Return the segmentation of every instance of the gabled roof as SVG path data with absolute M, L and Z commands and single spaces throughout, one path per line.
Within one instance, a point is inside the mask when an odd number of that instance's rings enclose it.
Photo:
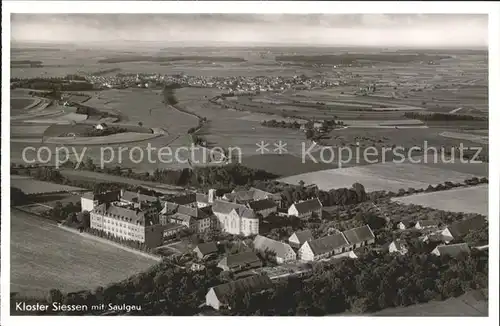
M 101 203 L 104 202 L 108 202 L 117 201 L 119 198 L 120 192 L 118 191 L 108 191 L 110 192 L 106 192 L 98 194 L 94 194 L 91 192 L 87 192 L 82 195 L 82 197 L 88 199 L 92 200 L 96 200 Z
M 208 195 L 200 193 L 196 193 L 196 201 L 200 203 L 208 203 L 206 204 L 210 203 L 208 201 Z
M 171 214 L 170 219 L 184 221 L 182 222 L 187 222 L 188 226 L 189 224 L 190 226 L 193 219 L 191 216 L 179 213 L 176 213 L 172 215 Z
M 144 225 L 145 221 L 145 216 L 144 212 L 139 210 L 116 206 L 112 205 L 103 204 L 94 208 L 94 212 L 105 215 L 104 214 L 116 219 L 124 219 L 124 221 L 135 224 L 139 224 Z
M 224 194 L 224 197 L 228 200 L 232 202 L 239 203 L 245 203 L 253 201 L 257 201 L 265 199 L 280 200 L 282 195 L 270 193 L 253 187 L 248 190 L 233 190 L 233 192 Z
M 158 198 L 156 197 L 129 191 L 124 191 L 121 197 L 121 199 L 131 202 L 138 202 L 139 200 L 142 202 L 148 202 L 153 203 L 158 201 Z
M 254 240 L 254 249 L 261 251 L 265 251 L 267 250 L 276 254 L 276 257 L 285 258 L 287 252 L 292 251 L 292 248 L 288 244 L 268 238 L 263 236 L 257 235 Z
M 441 256 L 443 256 L 448 255 L 452 257 L 456 257 L 462 253 L 470 253 L 470 249 L 468 245 L 465 243 L 459 243 L 461 244 L 443 245 L 437 246 L 436 248 L 440 255 Z
M 310 241 L 306 241 L 315 255 L 331 252 L 335 249 L 341 248 L 349 245 L 348 241 L 342 233 L 337 233 L 337 234 Z
M 237 254 L 229 255 L 223 258 L 220 262 L 220 264 L 224 264 L 230 268 L 244 265 L 248 264 L 259 263 L 260 265 L 261 261 L 260 260 L 254 252 L 250 251 L 246 252 L 242 252 Z
M 249 207 L 255 211 L 259 211 L 269 209 L 276 207 L 277 207 L 277 205 L 273 200 L 269 199 L 261 199 L 263 200 L 253 201 L 248 204 Z
M 213 213 L 230 214 L 234 209 L 238 216 L 246 218 L 253 218 L 257 219 L 253 210 L 243 205 L 220 200 L 215 200 L 212 209 Z
M 318 210 L 322 208 L 322 205 L 318 198 L 314 198 L 312 199 L 293 204 L 298 212 L 299 214 L 303 214 Z
M 188 194 L 172 198 L 167 202 L 174 203 L 180 205 L 185 205 L 190 204 L 196 202 L 197 198 L 196 199 L 197 195 L 193 193 L 190 193 Z
M 468 234 L 471 230 L 479 229 L 485 225 L 486 221 L 484 217 L 480 216 L 476 216 L 476 217 L 468 219 L 457 221 L 451 224 L 448 228 L 450 232 L 454 238 L 460 238 Z
M 300 231 L 297 231 L 294 233 L 296 236 L 299 242 L 299 244 L 302 244 L 306 242 L 307 241 L 313 240 L 313 238 L 311 230 L 304 230 Z
M 343 232 L 343 233 L 347 240 L 350 244 L 355 244 L 374 239 L 375 237 L 371 229 L 368 225 L 364 225 L 364 226 L 359 227 L 348 230 Z
M 198 248 L 202 255 L 204 255 L 204 256 L 212 253 L 216 253 L 218 250 L 217 246 L 215 242 L 209 242 L 207 243 L 201 243 L 197 245 L 195 249 Z
M 272 282 L 267 276 L 263 275 L 256 275 L 234 281 L 232 282 L 219 285 L 212 288 L 216 295 L 219 301 L 226 304 L 231 303 L 228 301 L 233 298 L 240 297 L 246 293 L 256 292 L 268 289 L 273 286 Z

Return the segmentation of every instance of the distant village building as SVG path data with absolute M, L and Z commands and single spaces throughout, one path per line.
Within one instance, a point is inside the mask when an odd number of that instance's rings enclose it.
M 425 229 L 438 227 L 438 222 L 431 220 L 421 220 L 423 221 L 419 221 L 415 224 L 415 228 L 420 230 Z
M 206 305 L 218 310 L 224 307 L 231 309 L 233 299 L 244 297 L 246 293 L 255 293 L 267 290 L 273 287 L 273 284 L 269 277 L 262 275 L 257 275 L 233 281 L 229 283 L 223 284 L 210 288 L 206 295 Z
M 322 205 L 318 198 L 311 199 L 292 204 L 288 210 L 288 215 L 298 217 L 302 219 L 306 219 L 310 218 L 314 215 L 321 219 L 322 217 Z
M 108 125 L 105 123 L 102 123 L 95 125 L 95 129 L 99 130 L 103 130 L 108 128 Z
M 403 255 L 407 254 L 408 252 L 408 246 L 406 242 L 407 241 L 399 240 L 399 239 L 391 242 L 389 246 L 389 252 L 392 253 L 397 253 Z
M 437 256 L 450 256 L 455 258 L 459 256 L 461 254 L 469 254 L 470 250 L 469 246 L 465 243 L 459 243 L 461 244 L 443 245 L 437 246 L 431 253 Z
M 221 268 L 224 271 L 240 272 L 243 271 L 262 267 L 262 263 L 255 253 L 251 251 L 243 252 L 236 254 L 229 255 L 225 257 L 218 263 L 217 267 Z
M 218 253 L 218 249 L 216 243 L 214 242 L 209 242 L 207 243 L 202 243 L 197 245 L 193 250 L 199 259 L 205 259 L 215 255 Z
M 456 221 L 450 225 L 444 230 L 443 230 L 441 234 L 444 241 L 449 242 L 453 240 L 460 239 L 462 238 L 472 231 L 479 229 L 486 225 L 486 220 L 484 216 L 478 216 L 468 219 Z
M 269 252 L 274 254 L 276 262 L 279 264 L 296 260 L 297 256 L 295 252 L 290 245 L 285 243 L 268 238 L 263 236 L 257 235 L 255 238 L 253 243 L 256 250 L 262 252 Z
M 296 231 L 289 237 L 288 241 L 291 246 L 295 248 L 300 248 L 305 242 L 310 241 L 314 239 L 311 230 L 304 230 L 300 231 Z

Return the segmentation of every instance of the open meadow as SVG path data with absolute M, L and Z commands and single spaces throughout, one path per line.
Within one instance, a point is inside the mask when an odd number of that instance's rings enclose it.
M 395 201 L 402 204 L 412 204 L 446 211 L 470 213 L 477 213 L 488 217 L 488 185 L 480 185 L 478 186 L 470 187 L 446 190 L 435 193 L 425 193 L 412 195 L 393 199 Z
M 11 209 L 11 292 L 17 292 L 25 296 L 45 297 L 50 289 L 54 288 L 66 292 L 70 292 L 90 289 L 119 281 L 145 270 L 157 262 L 154 260 L 68 232 L 59 228 L 54 224 L 29 214 Z
M 447 181 L 454 182 L 462 182 L 466 179 L 479 176 L 474 174 L 459 172 L 441 167 L 433 167 L 432 164 L 416 163 L 404 163 L 386 162 L 354 167 L 340 168 L 301 174 L 280 179 L 283 182 L 297 185 L 302 180 L 306 185 L 315 184 L 322 190 L 329 190 L 335 188 L 349 187 L 356 182 L 361 183 L 367 191 L 383 190 L 396 192 L 400 189 L 416 188 L 414 189 L 426 188 L 430 185 L 436 185 Z

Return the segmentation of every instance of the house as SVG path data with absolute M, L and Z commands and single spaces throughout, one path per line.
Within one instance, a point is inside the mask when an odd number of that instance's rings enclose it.
M 437 256 L 450 256 L 455 258 L 462 254 L 469 254 L 470 250 L 469 246 L 465 243 L 459 243 L 461 244 L 443 245 L 437 246 L 431 253 Z
M 407 221 L 402 221 L 397 224 L 398 229 L 403 230 L 409 229 L 412 225 L 412 223 L 413 222 L 405 220 Z
M 486 219 L 482 216 L 478 216 L 468 219 L 456 221 L 450 225 L 444 230 L 443 230 L 441 234 L 444 241 L 449 242 L 449 241 L 463 238 L 466 235 L 473 230 L 479 229 L 486 225 Z
M 239 272 L 251 269 L 258 268 L 262 267 L 262 263 L 255 253 L 251 251 L 247 252 L 244 252 L 236 254 L 229 255 L 225 257 L 218 263 L 217 267 L 221 268 L 224 272 L 225 271 Z
M 392 253 L 397 253 L 403 255 L 405 255 L 407 252 L 408 254 L 408 246 L 406 242 L 407 241 L 399 240 L 399 239 L 391 242 L 389 246 L 389 252 Z
M 433 232 L 419 237 L 419 240 L 426 243 L 433 242 L 441 242 L 444 240 L 442 235 L 440 231 L 436 231 L 438 232 Z
M 247 203 L 247 207 L 251 208 L 255 213 L 260 215 L 265 218 L 266 217 L 273 213 L 276 213 L 277 211 L 278 206 L 277 205 L 273 200 L 269 199 L 263 199 L 255 201 L 254 201 Z
M 288 215 L 306 219 L 310 218 L 314 215 L 321 219 L 322 215 L 322 205 L 318 198 L 311 199 L 292 204 L 288 210 Z
M 350 245 L 343 233 L 337 233 L 339 234 L 332 235 L 318 239 L 305 242 L 300 248 L 298 252 L 298 256 L 300 260 L 307 261 L 313 261 L 325 258 L 346 252 Z
M 373 244 L 375 241 L 375 237 L 371 229 L 368 225 L 366 225 L 359 227 L 355 228 L 342 232 L 349 243 L 350 249 L 360 248 L 366 245 Z
M 289 238 L 288 241 L 291 246 L 295 248 L 300 248 L 306 241 L 310 241 L 314 239 L 313 238 L 311 230 L 303 230 L 301 231 L 297 231 L 292 234 Z
M 155 248 L 163 243 L 163 226 L 154 222 L 155 215 L 153 210 L 147 208 L 143 209 L 138 208 L 131 205 L 122 205 L 118 207 L 119 203 L 104 203 L 95 207 L 90 213 L 90 227 L 97 230 L 101 230 L 116 237 L 126 240 L 130 240 L 145 244 L 149 248 Z
M 275 202 L 279 208 L 281 205 L 282 199 L 280 194 L 275 194 L 271 193 L 252 187 L 248 190 L 241 190 L 239 191 L 233 190 L 233 192 L 224 194 L 222 198 L 224 200 L 240 204 L 247 204 L 253 201 L 257 201 L 265 199 L 269 199 Z
M 227 233 L 247 236 L 259 234 L 259 219 L 253 210 L 245 205 L 219 200 L 215 200 L 212 210 L 217 219 L 218 228 Z
M 274 240 L 263 236 L 257 235 L 253 243 L 255 249 L 261 252 L 271 252 L 275 255 L 275 259 L 278 264 L 280 264 L 291 261 L 295 261 L 297 257 L 296 253 L 294 251 L 289 244 Z
M 95 125 L 95 129 L 100 130 L 104 130 L 108 128 L 108 125 L 105 123 L 102 123 Z
M 206 305 L 212 307 L 216 310 L 218 310 L 223 307 L 231 309 L 232 301 L 236 298 L 240 298 L 244 297 L 246 293 L 256 293 L 270 289 L 273 285 L 271 280 L 266 275 L 256 275 L 234 281 L 229 283 L 223 284 L 210 288 L 206 295 Z
M 196 263 L 194 263 L 190 266 L 190 270 L 194 272 L 203 271 L 205 268 L 206 267 L 202 264 Z
M 203 243 L 199 244 L 195 247 L 193 251 L 196 253 L 198 258 L 201 259 L 205 259 L 218 253 L 218 249 L 216 243 L 214 242 L 209 242 L 207 243 Z
M 105 203 L 109 203 L 118 201 L 120 196 L 120 191 L 110 191 L 102 193 L 98 194 L 95 194 L 91 192 L 84 193 L 81 198 L 81 210 L 90 212 L 96 207 L 101 204 Z
M 430 220 L 421 220 L 423 221 L 419 221 L 415 224 L 415 228 L 421 230 L 423 229 L 434 228 L 438 227 L 438 222 Z
M 207 231 L 213 227 L 213 219 L 210 207 L 199 208 L 196 206 L 179 205 L 171 202 L 166 202 L 164 208 L 160 212 L 160 224 L 174 223 L 183 225 L 193 230 L 198 233 L 202 233 Z

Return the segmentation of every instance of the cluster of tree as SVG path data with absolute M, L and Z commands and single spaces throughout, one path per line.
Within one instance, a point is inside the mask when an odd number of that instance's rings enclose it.
M 375 62 L 381 62 L 404 63 L 424 61 L 436 61 L 451 57 L 440 55 L 414 54 L 361 54 L 345 53 L 347 54 L 323 55 L 283 55 L 274 57 L 276 61 L 295 62 L 322 65 L 320 64 L 339 65 L 366 64 L 367 63 L 371 64 Z
M 296 129 L 300 129 L 301 125 L 299 122 L 295 121 L 291 122 L 283 121 L 277 121 L 274 119 L 270 120 L 265 120 L 261 122 L 261 125 L 265 127 L 282 128 Z
M 115 242 L 128 247 L 149 253 L 153 253 L 153 248 L 149 248 L 146 244 L 138 241 L 127 239 L 120 237 L 114 235 L 103 230 L 94 229 L 89 227 L 89 228 L 84 229 L 84 231 L 95 236 L 101 237 L 101 238 Z
M 11 187 L 10 193 L 11 197 L 11 206 L 18 206 L 27 204 L 29 201 L 29 197 L 20 189 L 15 187 Z
M 204 189 L 213 188 L 233 188 L 236 186 L 249 185 L 256 181 L 272 179 L 276 178 L 278 176 L 259 169 L 253 169 L 242 165 L 238 163 L 233 163 L 221 166 L 195 167 L 193 168 L 189 182 L 189 185 L 198 186 Z
M 405 112 L 403 117 L 410 119 L 416 119 L 426 121 L 466 121 L 464 120 L 471 121 L 488 121 L 488 116 L 480 116 L 461 114 L 442 113 L 436 112 L 429 113 L 411 112 Z
M 90 214 L 87 210 L 82 212 L 80 206 L 80 210 L 76 212 L 74 211 L 67 214 L 66 218 L 63 222 L 63 225 L 70 227 L 71 227 L 84 230 L 90 228 Z
M 488 224 L 487 222 L 484 226 L 478 229 L 472 230 L 462 239 L 461 238 L 461 242 L 465 242 L 471 246 L 479 246 L 486 245 L 488 244 L 489 232 Z
M 125 128 L 113 126 L 103 129 L 90 128 L 82 135 L 85 137 L 95 137 L 106 136 L 120 133 L 124 133 L 128 131 L 126 128 Z
M 332 262 L 315 265 L 312 276 L 304 280 L 297 278 L 284 279 L 271 290 L 253 294 L 243 293 L 233 293 L 231 309 L 224 311 L 225 314 L 236 315 L 263 315 L 267 316 L 286 315 L 305 315 L 320 316 L 347 312 L 359 314 L 373 312 L 387 308 L 403 306 L 456 297 L 470 290 L 481 289 L 488 286 L 487 254 L 473 250 L 472 255 L 459 257 L 455 259 L 424 254 L 397 256 L 385 254 L 370 253 L 356 260 L 346 259 L 341 262 Z
M 199 135 L 192 133 L 194 134 L 190 134 L 191 140 L 194 145 L 201 146 L 205 146 L 207 145 L 207 141 L 205 137 Z
M 245 315 L 322 315 L 342 313 L 348 311 L 355 313 L 372 312 L 390 307 L 405 306 L 458 296 L 469 290 L 486 288 L 488 284 L 488 257 L 486 253 L 473 250 L 471 254 L 455 258 L 439 257 L 429 254 L 410 254 L 402 256 L 371 252 L 356 259 L 350 259 L 314 264 L 311 275 L 306 278 L 285 278 L 268 291 L 253 294 L 234 292 L 229 299 L 231 310 L 223 310 L 222 314 Z M 143 273 L 138 274 L 118 283 L 88 291 L 66 294 L 54 289 L 50 291 L 46 300 L 36 300 L 49 302 L 56 301 L 66 304 L 83 304 L 92 305 L 104 303 L 140 305 L 143 310 L 131 314 L 150 315 L 175 315 L 186 316 L 198 313 L 200 303 L 204 302 L 207 291 L 212 287 L 228 281 L 216 266 L 216 262 L 206 264 L 204 271 L 192 272 L 179 266 L 177 256 L 164 260 Z M 15 297 L 11 301 L 12 307 L 23 298 Z M 31 303 L 30 299 L 26 297 L 26 303 Z M 46 314 L 57 314 L 49 310 Z
M 74 217 L 76 222 L 77 221 L 77 213 L 81 212 L 81 203 L 74 204 L 73 202 L 69 202 L 63 205 L 62 203 L 58 201 L 55 204 L 53 208 L 43 212 L 42 216 L 48 218 L 52 220 L 58 221 L 67 220 L 69 216 Z M 84 224 L 85 220 L 78 221 L 79 222 Z M 88 223 L 90 227 L 90 220 L 89 218 Z
M 86 81 L 85 79 L 81 80 L 69 79 L 57 77 L 44 78 L 40 77 L 23 79 L 15 78 L 11 78 L 11 85 L 14 85 L 15 87 L 32 89 L 37 90 L 51 90 L 60 92 L 63 91 L 85 91 L 94 90 L 94 85 Z
M 164 102 L 165 103 L 170 105 L 174 105 L 178 104 L 178 100 L 176 98 L 175 93 L 175 89 L 178 88 L 177 85 L 165 85 L 163 90 Z

